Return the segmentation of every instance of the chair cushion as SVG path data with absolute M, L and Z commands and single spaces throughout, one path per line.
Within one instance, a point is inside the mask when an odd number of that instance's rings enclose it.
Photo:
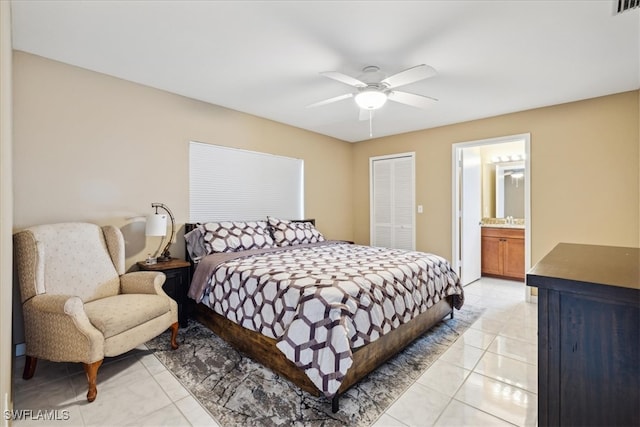
M 101 331 L 106 339 L 128 330 L 132 329 L 166 313 L 170 311 L 170 305 L 169 300 L 166 296 L 162 296 L 149 294 L 121 294 L 114 296 L 100 299 L 85 303 L 84 308 L 89 319 L 96 328 Z

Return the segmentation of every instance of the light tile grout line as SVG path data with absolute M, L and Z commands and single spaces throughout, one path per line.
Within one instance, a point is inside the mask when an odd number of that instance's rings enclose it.
M 184 413 L 177 404 L 176 402 L 184 399 L 188 397 L 192 397 L 216 425 L 220 426 L 220 423 L 188 388 L 184 386 L 171 370 L 166 367 L 162 361 L 154 354 L 156 353 L 151 353 L 156 360 L 162 365 L 164 370 L 170 373 L 172 376 L 188 394 L 188 396 L 185 396 L 175 401 L 168 394 L 163 385 L 158 382 L 155 375 L 152 374 L 147 367 L 143 364 L 154 380 L 160 387 L 167 396 L 171 402 L 171 404 L 175 406 L 189 424 L 192 425 L 188 415 Z
M 486 411 L 481 408 L 478 408 L 465 402 L 459 400 L 454 397 L 460 389 L 468 380 L 472 373 L 476 374 L 497 382 L 504 384 L 508 386 L 512 386 L 519 389 L 537 396 L 537 394 L 523 388 L 512 385 L 488 376 L 482 374 L 476 371 L 479 361 L 480 362 L 487 352 L 494 354 L 493 352 L 489 351 L 489 349 L 498 336 L 503 336 L 499 332 L 495 334 L 491 333 L 490 335 L 495 335 L 484 349 L 482 348 L 471 345 L 469 346 L 482 350 L 482 353 L 472 368 L 470 373 L 456 390 L 456 391 L 447 404 L 437 417 L 432 425 L 435 425 L 442 416 L 450 404 L 454 400 L 462 404 L 473 408 L 509 424 L 514 425 L 513 423 L 502 418 L 495 414 Z M 530 342 L 523 340 L 516 339 L 518 338 L 504 337 L 526 343 Z M 466 330 L 472 329 L 479 331 L 483 333 L 488 334 L 489 333 L 478 329 L 472 328 L 471 326 Z M 505 357 L 511 360 L 520 361 L 517 359 L 509 358 L 508 356 L 500 355 L 499 356 Z M 440 360 L 442 353 L 436 360 Z M 515 316 L 515 314 L 511 314 L 510 318 Z M 508 319 L 506 322 L 500 322 L 504 324 L 508 323 Z M 481 296 L 481 300 L 485 297 Z M 401 395 L 398 399 L 403 396 Z M 429 369 L 432 367 L 430 365 Z
M 403 393 L 398 396 L 388 405 L 387 409 L 391 408 L 395 403 L 403 397 L 408 390 L 416 384 L 420 376 L 417 376 L 415 380 L 406 388 Z M 401 421 L 384 411 L 371 425 L 373 425 L 384 415 L 392 418 L 404 426 L 408 425 Z M 441 356 L 446 352 L 446 350 L 441 353 L 423 373 L 423 374 L 433 367 L 434 363 L 440 360 L 440 361 L 451 364 L 451 363 L 445 360 L 441 360 Z M 438 415 L 435 420 L 433 424 L 437 423 L 437 421 L 442 415 L 448 406 L 454 398 L 453 396 L 449 397 L 449 400 L 442 411 Z M 459 368 L 463 369 L 468 370 L 473 373 L 479 361 L 483 357 L 481 356 L 476 362 L 471 370 L 461 367 Z M 460 388 L 466 381 L 468 377 L 467 377 L 456 390 L 453 394 L 454 396 Z M 460 334 L 456 340 L 449 346 L 449 348 L 458 341 L 463 334 Z M 470 325 L 465 331 L 472 329 Z M 433 390 L 431 387 L 424 385 L 426 387 Z M 485 351 L 484 349 L 482 354 L 483 356 Z M 495 336 L 492 340 L 492 343 L 495 338 Z M 478 348 L 473 346 L 471 347 Z
M 138 358 L 139 361 L 144 367 L 162 391 L 167 397 L 169 399 L 170 403 L 161 408 L 162 409 L 166 408 L 170 406 L 174 406 L 180 413 L 188 424 L 191 425 L 188 418 L 180 409 L 176 404 L 176 403 L 165 389 L 163 385 L 157 380 L 156 375 L 162 372 L 153 373 L 146 364 L 142 363 L 142 359 Z M 160 363 L 164 370 L 169 372 L 173 375 L 161 362 L 154 354 L 152 354 L 156 360 Z M 180 386 L 184 388 L 181 383 L 180 382 Z M 145 344 L 145 348 L 147 348 Z

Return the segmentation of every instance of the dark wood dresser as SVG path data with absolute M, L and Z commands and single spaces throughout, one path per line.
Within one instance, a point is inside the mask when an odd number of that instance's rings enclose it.
M 630 248 L 560 243 L 527 273 L 527 285 L 538 287 L 538 394 L 538 422 L 540 426 L 640 426 L 640 248 Z

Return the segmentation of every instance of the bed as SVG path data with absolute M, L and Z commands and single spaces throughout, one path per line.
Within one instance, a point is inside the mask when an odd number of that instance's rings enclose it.
M 340 395 L 441 320 L 462 307 L 464 299 L 462 286 L 447 260 L 434 254 L 358 245 L 347 242 L 326 240 L 311 221 L 291 221 L 268 217 L 266 221 L 211 222 L 202 224 L 187 224 L 185 230 L 188 257 L 194 267 L 189 297 L 196 301 L 196 318 L 236 348 L 312 394 L 325 396 L 331 400 L 333 412 L 338 411 Z

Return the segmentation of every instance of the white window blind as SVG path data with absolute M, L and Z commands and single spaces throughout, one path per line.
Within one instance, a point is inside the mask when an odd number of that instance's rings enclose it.
M 226 220 L 249 220 L 266 219 L 267 215 L 290 219 L 304 219 L 304 160 L 190 141 L 189 153 L 190 203 L 189 217 L 191 222 L 202 222 Z

